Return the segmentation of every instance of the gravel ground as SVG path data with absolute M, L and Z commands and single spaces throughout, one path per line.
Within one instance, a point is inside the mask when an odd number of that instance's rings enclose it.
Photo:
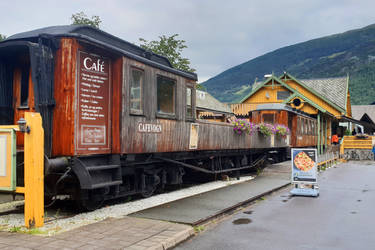
M 71 217 L 65 218 L 57 218 L 62 216 L 57 214 L 51 215 L 45 214 L 45 223 L 44 227 L 38 229 L 37 233 L 44 235 L 53 235 L 57 233 L 63 232 L 89 224 L 103 220 L 110 217 L 115 218 L 120 218 L 132 213 L 160 205 L 180 199 L 195 195 L 217 189 L 230 185 L 236 184 L 250 180 L 254 178 L 250 176 L 241 177 L 241 180 L 217 181 L 208 183 L 187 188 L 163 194 L 156 195 L 152 197 L 131 202 L 104 207 L 91 212 L 81 213 Z M 11 231 L 17 229 L 17 231 L 22 230 L 28 231 L 24 226 L 24 217 L 23 213 L 14 213 L 0 216 L 0 229 L 3 231 Z M 9 206 L 9 204 L 5 204 L 4 206 Z

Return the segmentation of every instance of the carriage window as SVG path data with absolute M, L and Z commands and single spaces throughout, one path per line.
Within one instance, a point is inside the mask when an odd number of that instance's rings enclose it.
M 283 100 L 287 99 L 290 95 L 290 92 L 288 91 L 277 91 L 277 100 Z
M 266 123 L 273 124 L 274 122 L 274 114 L 263 114 L 262 116 L 263 118 L 263 122 Z
M 132 68 L 131 71 L 130 93 L 130 113 L 135 114 L 141 114 L 143 113 L 142 102 L 142 91 L 143 85 L 144 73 L 143 71 Z
M 175 115 L 175 94 L 176 82 L 173 80 L 162 76 L 158 76 L 157 79 L 157 112 L 160 114 Z
M 27 67 L 22 70 L 21 82 L 20 95 L 20 106 L 23 107 L 28 107 L 29 91 L 29 67 Z
M 189 119 L 193 118 L 192 105 L 192 88 L 188 88 L 190 87 L 186 88 L 186 108 L 187 106 L 186 113 L 186 118 L 191 118 Z
M 305 127 L 304 126 L 305 122 L 304 118 L 301 118 L 301 134 L 303 135 L 305 132 Z

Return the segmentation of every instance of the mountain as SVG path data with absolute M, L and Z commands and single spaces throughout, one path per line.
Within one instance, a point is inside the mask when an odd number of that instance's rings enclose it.
M 238 102 L 243 97 L 251 91 L 251 86 L 256 78 L 262 81 L 265 74 L 273 73 L 278 76 L 284 71 L 286 71 L 298 79 L 305 79 L 344 76 L 349 74 L 350 82 L 351 104 L 369 104 L 375 101 L 375 24 L 366 27 L 316 39 L 281 48 L 231 68 L 206 81 L 202 84 L 207 90 L 211 94 L 222 102 Z

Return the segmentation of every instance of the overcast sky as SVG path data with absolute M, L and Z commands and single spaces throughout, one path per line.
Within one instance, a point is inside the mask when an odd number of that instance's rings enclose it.
M 73 13 L 84 11 L 88 16 L 97 15 L 102 19 L 101 29 L 130 42 L 138 44 L 139 36 L 148 40 L 155 40 L 160 35 L 166 35 L 179 34 L 179 38 L 185 40 L 188 47 L 183 55 L 191 60 L 192 65 L 197 71 L 200 82 L 216 75 L 227 69 L 266 53 L 282 47 L 320 37 L 366 26 L 375 22 L 375 0 L 369 0 L 241 0 L 237 1 L 205 0 L 98 0 L 44 0 L 0 0 L 0 34 L 10 35 L 21 32 L 48 26 L 70 24 L 70 18 Z

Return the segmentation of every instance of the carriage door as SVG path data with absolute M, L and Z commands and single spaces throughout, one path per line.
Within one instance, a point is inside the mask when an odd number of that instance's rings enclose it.
M 14 124 L 16 124 L 19 119 L 24 117 L 25 112 L 33 112 L 35 111 L 33 86 L 31 78 L 30 70 L 30 65 L 26 64 L 15 67 L 14 71 L 13 84 L 13 92 L 14 100 L 13 104 L 14 116 Z M 17 136 L 17 146 L 22 148 L 24 144 L 24 136 Z M 20 131 L 16 134 L 21 133 Z
M 110 153 L 111 141 L 111 100 L 110 96 L 112 84 L 111 73 L 111 64 L 109 59 L 101 56 L 80 51 L 78 53 L 78 74 L 76 90 L 76 118 L 75 145 L 77 154 L 95 154 Z

